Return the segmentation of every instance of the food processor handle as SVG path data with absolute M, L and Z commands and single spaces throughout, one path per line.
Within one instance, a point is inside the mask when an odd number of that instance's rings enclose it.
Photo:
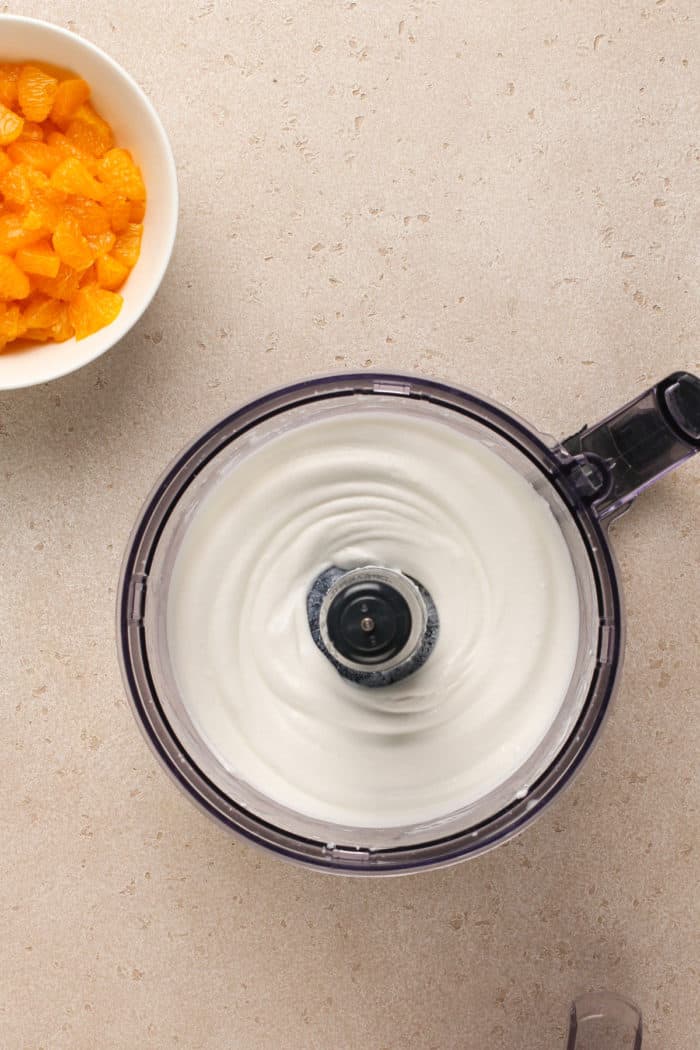
M 601 992 L 584 995 L 571 1004 L 570 1023 L 566 1050 L 641 1050 L 642 1042 L 642 1016 L 637 1007 L 623 998 L 607 992 Z
M 641 491 L 700 450 L 700 378 L 687 372 L 677 372 L 670 375 L 597 424 L 584 427 L 561 444 L 579 466 L 575 481 L 581 493 L 594 507 L 601 519 L 622 513 Z

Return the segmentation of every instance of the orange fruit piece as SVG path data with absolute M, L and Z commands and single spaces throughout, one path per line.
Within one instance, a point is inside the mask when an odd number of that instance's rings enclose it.
M 126 264 L 111 255 L 107 254 L 98 258 L 97 263 L 97 278 L 99 285 L 109 290 L 115 291 L 119 289 L 126 279 L 130 272 L 129 268 Z
M 20 205 L 32 204 L 44 195 L 53 198 L 54 194 L 47 175 L 30 165 L 22 163 L 14 166 L 2 177 L 3 189 L 6 199 L 10 203 Z
M 52 249 L 48 241 L 42 240 L 31 246 L 19 250 L 15 257 L 16 264 L 26 273 L 52 278 L 57 277 L 60 267 L 61 261 L 59 257 Z
M 73 156 L 80 160 L 83 164 L 93 175 L 96 170 L 97 164 L 96 159 L 69 139 L 62 132 L 52 131 L 47 136 L 46 142 L 60 152 L 63 157 Z
M 99 178 L 114 191 L 130 200 L 139 201 L 146 201 L 146 192 L 141 173 L 127 150 L 116 148 L 108 151 L 99 162 L 97 173 Z
M 55 169 L 51 177 L 51 183 L 53 187 L 67 194 L 80 196 L 90 199 L 100 201 L 105 195 L 105 189 L 90 173 L 86 167 L 76 157 L 67 157 Z
M 12 255 L 17 251 L 34 243 L 44 237 L 46 231 L 26 229 L 20 217 L 13 214 L 0 215 L 0 255 Z
M 22 131 L 19 137 L 19 141 L 43 141 L 44 137 L 44 130 L 40 124 L 34 123 L 29 121 L 25 121 Z
M 111 252 L 116 242 L 116 234 L 110 230 L 104 233 L 87 236 L 87 240 L 96 259 Z
M 17 101 L 17 83 L 19 78 L 20 66 L 6 63 L 0 64 L 0 103 L 9 108 L 15 108 Z
M 146 209 L 145 205 L 145 201 L 140 201 L 132 200 L 130 204 L 130 222 L 135 223 L 142 223 L 145 217 L 145 213 Z
M 0 300 L 19 300 L 27 298 L 30 293 L 30 283 L 28 278 L 11 258 L 5 255 L 0 255 Z
M 35 188 L 29 203 L 22 216 L 21 223 L 26 232 L 34 231 L 37 235 L 35 240 L 55 229 L 63 214 L 65 197 L 57 191 L 53 190 L 50 185 L 45 189 Z
M 64 309 L 64 304 L 57 300 L 41 296 L 31 297 L 27 303 L 22 314 L 27 329 L 48 329 L 61 319 Z
M 90 97 L 90 88 L 85 80 L 78 78 L 72 78 L 59 83 L 50 116 L 52 121 L 59 127 L 65 127 L 78 110 Z
M 7 152 L 8 157 L 16 164 L 27 164 L 47 174 L 51 174 L 63 159 L 61 152 L 57 149 L 43 142 L 30 140 L 18 140 L 9 146 Z
M 62 301 L 37 297 L 29 300 L 22 314 L 22 323 L 24 330 L 24 338 L 33 340 L 62 342 L 72 337 L 74 333 L 68 315 L 68 304 Z
M 24 125 L 24 120 L 5 105 L 0 102 L 0 145 L 7 145 L 17 139 L 21 133 Z
M 62 263 L 57 278 L 52 278 L 36 276 L 31 279 L 35 289 L 53 298 L 68 302 L 74 297 L 78 290 L 80 282 L 80 274 Z
M 15 305 L 8 306 L 4 303 L 0 303 L 0 350 L 1 352 L 5 345 L 21 337 L 25 331 L 25 327 L 19 307 Z
M 110 126 L 100 117 L 96 113 L 89 103 L 84 103 L 77 111 L 74 117 L 67 126 L 66 137 L 81 149 L 98 158 L 103 156 L 113 145 L 113 136 Z
M 90 335 L 114 321 L 120 312 L 123 302 L 122 296 L 108 290 L 92 285 L 80 289 L 68 308 L 69 317 L 75 330 L 76 339 L 80 340 Z
M 90 267 L 80 273 L 80 282 L 79 286 L 81 289 L 88 285 L 93 286 L 97 284 L 97 278 L 96 265 L 93 263 Z
M 31 175 L 34 171 L 25 164 L 17 164 L 0 176 L 0 191 L 5 199 L 6 204 L 20 205 L 28 204 L 31 196 Z
M 56 226 L 52 239 L 53 247 L 63 263 L 75 270 L 80 271 L 86 269 L 92 264 L 94 257 L 90 245 L 81 230 L 77 220 L 74 216 L 67 213 L 61 219 Z
M 25 339 L 36 342 L 38 341 L 45 342 L 52 339 L 51 329 L 25 329 L 23 334 Z
M 58 86 L 58 80 L 34 65 L 24 65 L 21 70 L 17 86 L 19 106 L 27 120 L 38 123 L 42 122 L 49 116 L 54 102 Z
M 131 269 L 135 265 L 139 258 L 143 228 L 141 224 L 129 223 L 124 232 L 120 233 L 112 250 L 112 255 Z
M 65 206 L 65 210 L 76 217 L 82 232 L 87 236 L 93 236 L 109 232 L 111 227 L 109 215 L 102 205 L 93 200 L 76 196 L 68 200 Z
M 125 231 L 131 221 L 131 204 L 126 198 L 117 194 L 109 193 L 102 203 L 109 216 L 112 229 L 118 233 Z
M 68 304 L 62 301 L 61 306 L 61 313 L 57 321 L 50 327 L 51 337 L 55 342 L 62 342 L 72 337 L 74 333 L 72 325 L 69 318 L 68 309 Z
M 3 148 L 0 148 L 0 175 L 4 174 L 8 170 L 12 167 L 12 162 Z

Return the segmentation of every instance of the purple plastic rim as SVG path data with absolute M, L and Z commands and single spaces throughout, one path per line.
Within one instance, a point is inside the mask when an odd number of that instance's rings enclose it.
M 623 648 L 622 606 L 615 565 L 606 532 L 592 506 L 585 502 L 569 478 L 570 459 L 560 445 L 552 449 L 523 422 L 493 402 L 448 384 L 404 374 L 370 372 L 323 376 L 280 388 L 238 408 L 190 444 L 167 468 L 144 505 L 129 540 L 117 592 L 117 634 L 120 666 L 125 688 L 140 729 L 165 770 L 200 809 L 241 838 L 286 859 L 329 872 L 362 875 L 391 875 L 446 866 L 482 853 L 510 839 L 530 824 L 573 778 L 594 745 L 610 705 L 621 665 Z M 160 537 L 180 498 L 204 467 L 219 453 L 253 427 L 274 416 L 319 400 L 377 394 L 402 400 L 421 400 L 462 414 L 493 430 L 519 449 L 556 489 L 580 533 L 595 581 L 599 625 L 596 667 L 579 719 L 551 764 L 530 787 L 525 799 L 517 799 L 486 820 L 448 836 L 413 845 L 374 849 L 337 845 L 330 848 L 325 842 L 296 835 L 255 815 L 222 792 L 184 750 L 165 713 L 152 678 L 142 618 L 131 616 L 134 586 L 146 582 Z

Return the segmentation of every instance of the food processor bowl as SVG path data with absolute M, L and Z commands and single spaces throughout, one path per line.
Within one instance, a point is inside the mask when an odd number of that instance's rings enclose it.
M 643 1035 L 642 1015 L 637 1006 L 625 998 L 605 991 L 582 995 L 572 1003 L 569 1018 L 569 1027 L 566 1050 L 641 1050 Z
M 118 602 L 118 646 L 124 682 L 139 725 L 165 769 L 191 799 L 221 825 L 281 857 L 331 872 L 380 875 L 437 867 L 486 851 L 511 837 L 532 821 L 571 779 L 591 749 L 608 710 L 621 666 L 624 628 L 619 584 L 608 536 L 609 525 L 647 485 L 694 454 L 700 446 L 700 380 L 686 372 L 671 375 L 608 418 L 560 442 L 544 437 L 505 409 L 480 396 L 443 383 L 408 375 L 361 373 L 311 379 L 268 394 L 232 413 L 187 447 L 162 476 L 144 506 L 129 543 L 121 575 Z M 190 525 L 215 487 L 265 444 L 308 424 L 358 413 L 394 413 L 398 418 L 435 421 L 486 447 L 529 483 L 548 505 L 568 549 L 578 594 L 579 632 L 573 675 L 547 735 L 511 776 L 469 804 L 429 819 L 383 827 L 365 827 L 318 819 L 281 804 L 229 768 L 202 733 L 179 688 L 168 639 L 168 601 L 176 559 Z M 309 624 L 316 643 L 340 673 L 366 675 L 364 696 L 384 697 L 378 675 L 409 675 L 430 659 L 440 613 L 421 583 L 381 566 L 364 566 L 357 578 L 336 566 L 327 579 L 309 580 Z

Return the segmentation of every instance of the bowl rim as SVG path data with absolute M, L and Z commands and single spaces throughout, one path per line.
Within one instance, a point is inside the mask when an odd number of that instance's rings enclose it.
M 179 195 L 176 165 L 171 143 L 156 109 L 143 89 L 132 75 L 104 50 L 80 34 L 44 19 L 8 13 L 0 13 L 0 28 L 7 23 L 47 30 L 59 37 L 70 41 L 71 45 L 95 55 L 135 92 L 142 104 L 162 156 L 162 177 L 168 188 L 172 201 L 166 224 L 158 241 L 159 246 L 158 255 L 160 260 L 142 298 L 136 305 L 128 324 L 120 330 L 118 318 L 113 324 L 119 333 L 112 337 L 110 324 L 100 331 L 105 333 L 104 346 L 98 342 L 92 351 L 78 360 L 65 362 L 44 369 L 40 375 L 19 376 L 11 381 L 4 380 L 0 372 L 0 392 L 37 386 L 68 375 L 91 363 L 118 344 L 139 321 L 151 303 L 166 273 L 172 256 L 177 232 L 179 213 Z M 32 349 L 25 351 L 31 356 Z M 0 42 L 0 61 L 2 47 Z

